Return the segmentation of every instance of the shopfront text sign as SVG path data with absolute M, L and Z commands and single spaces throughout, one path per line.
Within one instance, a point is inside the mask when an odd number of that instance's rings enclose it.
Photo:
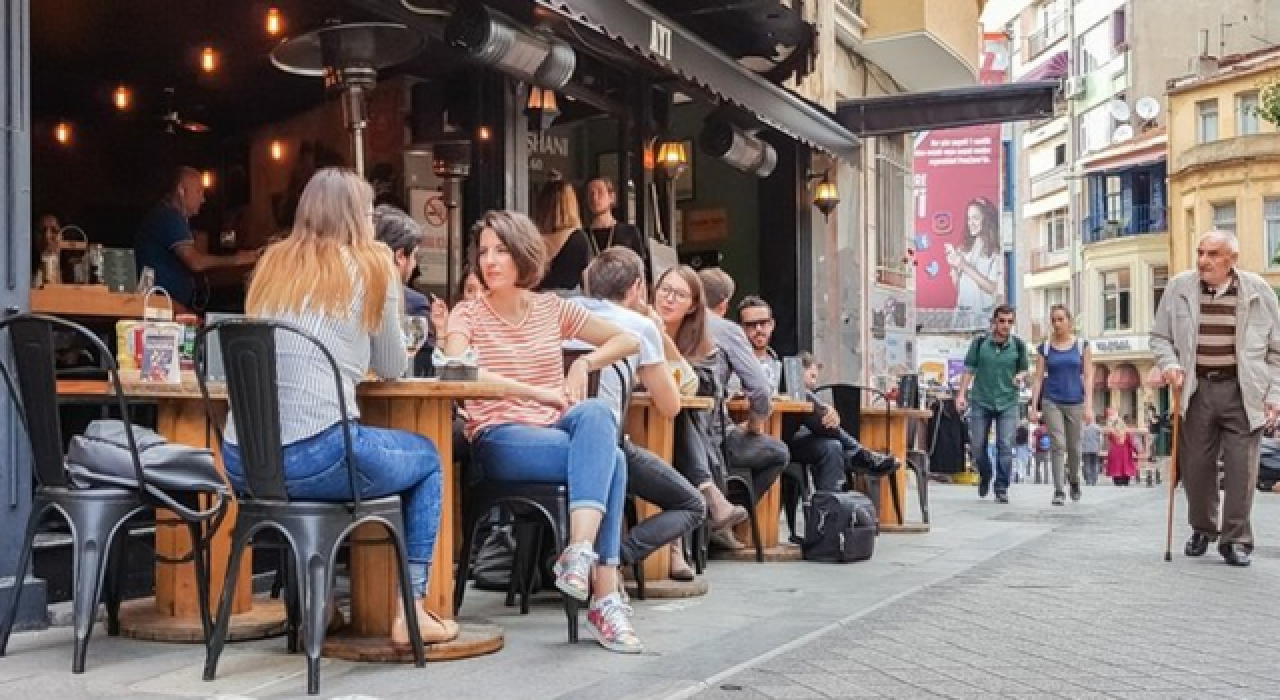
M 672 59 L 672 32 L 670 28 L 665 26 L 656 20 L 651 19 L 650 24 L 650 41 L 649 48 L 652 53 L 668 61 Z
M 1093 354 L 1099 356 L 1116 355 L 1149 352 L 1149 337 L 1145 335 L 1134 335 L 1132 336 L 1108 337 L 1092 340 L 1091 342 Z

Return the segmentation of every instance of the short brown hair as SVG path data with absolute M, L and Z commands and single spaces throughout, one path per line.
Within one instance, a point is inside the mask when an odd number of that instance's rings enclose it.
M 479 263 L 479 237 L 486 228 L 492 230 L 511 255 L 518 271 L 517 286 L 524 289 L 534 289 L 544 276 L 548 262 L 548 252 L 542 236 L 531 220 L 523 213 L 510 210 L 490 210 L 485 213 L 472 229 L 472 240 L 467 261 L 486 291 L 488 286 Z
M 705 292 L 705 303 L 708 308 L 714 308 L 727 301 L 733 296 L 735 289 L 735 283 L 731 276 L 722 269 L 717 267 L 710 267 L 700 270 L 698 274 Z
M 585 270 L 585 291 L 589 296 L 616 302 L 624 299 L 628 291 L 635 285 L 636 281 L 644 278 L 644 267 L 642 259 L 630 248 L 615 246 L 601 251 L 591 262 Z
M 538 229 L 543 233 L 551 233 L 556 231 L 581 229 L 582 225 L 577 197 L 572 183 L 561 180 L 553 180 L 546 183 L 539 192 L 534 208 Z

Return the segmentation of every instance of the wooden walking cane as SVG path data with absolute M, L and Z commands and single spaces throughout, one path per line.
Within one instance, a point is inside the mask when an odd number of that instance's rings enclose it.
M 1167 562 L 1172 562 L 1173 529 L 1176 493 L 1178 478 L 1178 457 L 1179 437 L 1182 407 L 1180 398 L 1181 386 L 1171 386 L 1172 394 L 1172 400 L 1174 407 L 1172 419 L 1172 442 L 1170 460 L 1170 470 L 1167 476 L 1169 483 L 1169 494 L 1167 512 L 1166 548 L 1163 559 Z

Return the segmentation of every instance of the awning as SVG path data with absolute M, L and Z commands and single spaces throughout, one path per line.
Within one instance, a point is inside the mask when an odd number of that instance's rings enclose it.
M 1139 373 L 1134 365 L 1128 363 L 1124 363 L 1116 366 L 1109 374 L 1107 381 L 1107 388 L 1115 390 L 1132 390 L 1141 386 L 1141 378 Z
M 1069 58 L 1067 50 L 1063 50 L 1057 53 L 1018 79 L 1018 83 L 1026 83 L 1056 80 L 1061 80 L 1069 75 Z
M 735 62 L 688 29 L 664 16 L 640 0 L 535 0 L 538 4 L 573 20 L 625 46 L 714 99 L 730 102 L 751 113 L 761 122 L 813 147 L 852 161 L 859 141 L 828 112 L 790 91 L 772 83 Z
M 841 125 L 860 137 L 1049 118 L 1055 115 L 1054 105 L 1060 89 L 1060 80 L 991 85 L 848 100 L 840 102 L 837 109 L 837 119 Z

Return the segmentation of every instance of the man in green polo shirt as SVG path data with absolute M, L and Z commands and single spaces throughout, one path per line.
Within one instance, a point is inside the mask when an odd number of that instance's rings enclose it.
M 985 498 L 993 483 L 993 469 L 987 450 L 989 429 L 995 424 L 998 457 L 994 472 L 994 492 L 997 503 L 1008 503 L 1013 444 L 1018 420 L 1019 393 L 1025 381 L 1029 366 L 1025 342 L 1012 333 L 1015 321 L 1015 311 L 1007 305 L 1000 305 L 993 311 L 991 332 L 974 338 L 966 354 L 964 375 L 960 379 L 956 401 L 957 408 L 962 413 L 968 408 L 971 454 L 979 469 L 980 477 L 979 496 Z

